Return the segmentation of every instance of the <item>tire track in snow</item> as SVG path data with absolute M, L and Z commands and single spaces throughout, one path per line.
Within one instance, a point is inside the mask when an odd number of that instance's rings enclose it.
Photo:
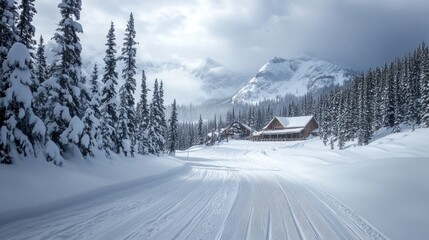
M 178 175 L 167 177 L 112 193 L 93 200 L 75 204 L 70 207 L 36 217 L 20 220 L 4 226 L 0 226 L 0 239 L 145 239 L 306 239 L 359 239 L 388 239 L 355 212 L 325 192 L 297 179 L 281 175 L 272 168 L 265 169 L 254 164 L 255 159 L 249 158 L 243 166 L 236 160 L 237 167 L 231 166 L 225 167 L 195 162 L 195 166 L 190 165 L 191 169 Z

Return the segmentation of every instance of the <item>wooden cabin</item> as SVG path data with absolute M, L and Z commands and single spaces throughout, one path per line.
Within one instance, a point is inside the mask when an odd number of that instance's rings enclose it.
M 316 134 L 319 126 L 317 122 L 313 116 L 301 116 L 297 117 L 275 117 L 259 132 L 253 135 L 253 140 L 260 141 L 286 141 L 303 140 L 307 138 L 310 134 Z
M 232 123 L 226 128 L 222 130 L 222 134 L 221 134 L 223 139 L 249 139 L 252 135 L 254 132 L 254 130 L 245 124 L 242 123 L 237 121 L 235 121 Z

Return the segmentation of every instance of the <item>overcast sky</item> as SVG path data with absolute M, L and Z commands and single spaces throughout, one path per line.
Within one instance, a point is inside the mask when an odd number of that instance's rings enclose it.
M 83 0 L 82 14 L 80 22 L 84 30 L 81 39 L 85 55 L 100 56 L 100 62 L 105 50 L 106 35 L 111 20 L 115 22 L 118 46 L 122 44 L 123 34 L 130 12 L 134 14 L 138 45 L 138 57 L 140 61 L 169 61 L 176 60 L 193 63 L 206 57 L 211 57 L 231 69 L 249 74 L 254 74 L 269 59 L 275 56 L 284 57 L 291 57 L 302 54 L 306 54 L 341 65 L 363 70 L 380 65 L 412 50 L 423 40 L 429 41 L 429 0 L 423 0 L 202 0 Z M 38 12 L 34 24 L 37 29 L 37 34 L 43 34 L 46 40 L 52 36 L 60 17 L 57 5 L 59 1 L 47 0 L 37 0 L 35 4 Z
M 211 57 L 234 70 L 255 72 L 272 56 L 289 57 L 301 54 L 311 55 L 321 59 L 363 70 L 371 66 L 379 65 L 411 50 L 424 40 L 429 40 L 429 1 L 425 0 L 212 0 L 83 0 L 82 16 L 80 21 L 84 29 L 84 33 L 81 37 L 85 52 L 104 53 L 105 34 L 108 30 L 110 20 L 114 21 L 117 29 L 118 44 L 122 44 L 122 33 L 131 11 L 135 15 L 139 58 L 158 61 L 167 61 L 173 59 L 181 59 L 192 62 L 207 57 Z M 48 38 L 52 35 L 59 18 L 58 1 L 46 0 L 36 0 L 36 7 L 39 13 L 34 19 L 37 30 Z

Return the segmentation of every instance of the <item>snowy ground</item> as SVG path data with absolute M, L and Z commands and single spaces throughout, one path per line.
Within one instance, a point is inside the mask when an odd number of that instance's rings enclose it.
M 327 149 L 317 138 L 299 142 L 262 142 L 232 141 L 211 147 L 198 146 L 177 154 L 179 160 L 172 158 L 147 158 L 132 160 L 77 162 L 68 163 L 61 169 L 43 163 L 23 164 L 12 166 L 0 166 L 0 239 L 330 239 L 426 239 L 429 234 L 429 188 L 427 172 L 429 168 L 429 129 L 419 129 L 414 132 L 407 131 L 386 136 L 386 132 L 380 132 L 368 147 L 349 147 L 341 151 Z

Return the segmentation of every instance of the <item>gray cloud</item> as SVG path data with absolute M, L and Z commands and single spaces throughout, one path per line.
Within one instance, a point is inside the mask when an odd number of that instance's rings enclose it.
M 423 40 L 429 41 L 429 2 L 425 0 L 322 0 L 233 0 L 186 0 L 182 1 L 170 0 L 121 0 L 93 0 L 84 2 L 81 21 L 85 33 L 81 36 L 85 55 L 101 61 L 104 51 L 105 37 L 111 20 L 115 22 L 117 33 L 117 44 L 122 45 L 123 32 L 130 12 L 134 12 L 138 42 L 138 56 L 141 61 L 167 61 L 180 59 L 190 63 L 209 56 L 231 68 L 250 74 L 255 73 L 261 65 L 274 56 L 291 57 L 304 53 L 329 61 L 361 70 L 380 65 L 412 50 Z M 35 5 L 39 13 L 34 20 L 38 33 L 42 33 L 47 39 L 51 37 L 59 18 L 57 4 L 49 0 L 38 0 Z

